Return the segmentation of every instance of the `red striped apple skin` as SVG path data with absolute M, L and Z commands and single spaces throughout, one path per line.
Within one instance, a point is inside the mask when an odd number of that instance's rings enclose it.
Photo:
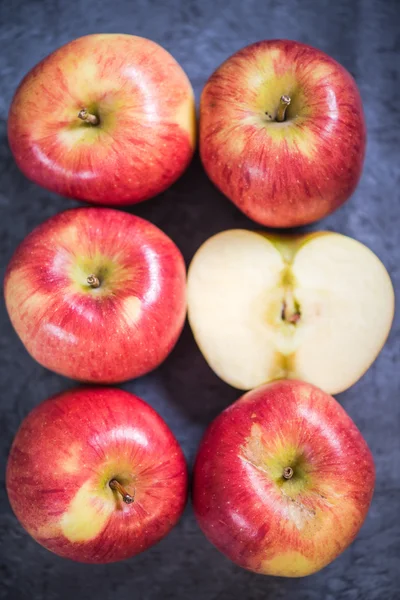
M 120 211 L 104 208 L 79 208 L 66 211 L 51 218 L 36 228 L 18 247 L 7 269 L 5 279 L 5 295 L 6 305 L 12 324 L 30 354 L 45 367 L 73 379 L 96 383 L 114 383 L 137 377 L 157 367 L 168 355 L 177 341 L 183 327 L 186 313 L 186 269 L 181 253 L 170 238 L 150 222 Z M 92 288 L 86 279 L 94 274 L 99 280 L 100 287 Z
M 199 525 L 209 540 L 222 552 L 238 565 L 258 573 L 292 577 L 309 575 L 329 564 L 353 541 L 365 519 L 372 498 L 375 478 L 373 458 L 360 432 L 341 406 L 329 395 L 310 384 L 292 380 L 280 380 L 250 391 L 223 412 L 210 426 L 201 443 L 194 468 L 193 505 Z M 285 479 L 282 474 L 287 466 L 293 470 L 292 479 Z
M 342 205 L 354 191 L 361 175 L 366 145 L 366 131 L 361 98 L 355 82 L 347 70 L 323 52 L 302 43 L 285 40 L 260 41 L 244 48 L 225 61 L 208 80 L 202 94 L 200 106 L 200 153 L 206 172 L 215 185 L 249 217 L 260 224 L 272 227 L 290 227 L 308 224 L 324 217 Z M 291 99 L 284 122 L 274 122 L 281 95 L 288 95 Z
M 135 36 L 118 34 L 96 34 L 77 39 L 63 46 L 44 59 L 27 74 L 19 86 L 11 105 L 8 122 L 8 134 L 10 146 L 19 167 L 26 176 L 40 185 L 62 195 L 102 205 L 126 205 L 143 201 L 165 190 L 183 173 L 192 158 L 195 142 L 195 110 L 193 90 L 187 76 L 172 56 L 155 42 Z M 100 120 L 96 126 L 78 119 L 79 112 L 85 108 Z
M 185 458 L 176 439 L 162 418 L 148 405 L 136 396 L 121 390 L 109 388 L 82 388 L 69 391 L 53 397 L 37 406 L 24 420 L 14 440 L 7 465 L 6 482 L 9 499 L 14 512 L 22 525 L 35 540 L 54 553 L 77 561 L 91 563 L 108 563 L 128 558 L 145 550 L 163 538 L 176 524 L 186 504 L 188 479 Z M 109 482 L 116 478 L 135 499 L 131 504 L 126 504 L 118 492 L 110 490 Z

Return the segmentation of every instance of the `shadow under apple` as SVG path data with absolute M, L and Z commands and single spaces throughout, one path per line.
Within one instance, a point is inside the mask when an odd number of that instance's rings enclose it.
M 222 230 L 232 228 L 254 228 L 255 224 L 243 214 L 218 190 L 208 178 L 203 167 L 197 150 L 188 168 L 179 180 L 162 194 L 144 202 L 123 208 L 127 211 L 150 221 L 163 230 L 178 246 L 188 264 L 196 251 L 203 242 L 211 236 Z
M 175 348 L 169 357 L 157 371 L 157 377 L 164 388 L 168 397 L 187 417 L 196 422 L 207 425 L 223 410 L 235 401 L 242 395 L 241 391 L 231 387 L 221 380 L 209 367 L 197 346 L 189 327 L 187 323 Z

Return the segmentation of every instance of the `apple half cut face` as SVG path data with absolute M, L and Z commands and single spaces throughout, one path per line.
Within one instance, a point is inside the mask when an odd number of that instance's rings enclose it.
M 230 230 L 215 235 L 204 243 L 193 258 L 188 274 L 188 301 L 189 321 L 196 340 L 207 362 L 220 378 L 236 388 L 247 390 L 278 378 L 294 378 L 309 382 L 332 394 L 342 392 L 356 382 L 370 366 L 383 346 L 389 333 L 394 313 L 394 293 L 390 278 L 384 266 L 374 253 L 358 241 L 336 233 L 326 232 L 295 236 L 275 236 L 243 230 Z

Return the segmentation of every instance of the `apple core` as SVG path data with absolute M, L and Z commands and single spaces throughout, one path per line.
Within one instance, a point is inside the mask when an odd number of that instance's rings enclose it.
M 299 321 L 301 317 L 301 313 L 300 308 L 298 303 L 294 297 L 292 292 L 290 289 L 286 291 L 284 299 L 282 303 L 282 311 L 281 316 L 282 320 L 287 323 L 295 325 Z

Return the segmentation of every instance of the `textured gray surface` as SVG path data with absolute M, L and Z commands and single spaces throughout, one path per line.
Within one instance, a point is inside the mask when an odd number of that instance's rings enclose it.
M 343 63 L 355 75 L 364 101 L 368 131 L 367 157 L 362 181 L 352 199 L 334 215 L 315 225 L 311 229 L 331 229 L 357 238 L 377 253 L 389 270 L 396 288 L 400 292 L 398 233 L 400 227 L 398 142 L 400 113 L 397 101 L 399 65 L 398 3 L 393 0 L 287 0 L 283 4 L 269 0 L 220 1 L 172 0 L 54 1 L 0 0 L 0 249 L 2 273 L 17 244 L 31 229 L 48 217 L 75 204 L 32 185 L 16 170 L 6 139 L 6 117 L 12 94 L 23 75 L 41 58 L 70 39 L 93 32 L 127 32 L 151 38 L 168 49 L 186 70 L 195 88 L 197 99 L 208 76 L 225 58 L 244 45 L 260 39 L 285 37 L 313 44 Z M 400 488 L 398 470 L 400 459 L 399 344 L 400 320 L 397 315 L 389 341 L 373 367 L 351 390 L 337 397 L 363 432 L 375 456 L 377 471 L 376 492 L 369 515 L 356 541 L 342 556 L 319 574 L 298 581 L 252 575 L 234 566 L 209 545 L 196 526 L 190 506 L 176 529 L 158 546 L 134 559 L 110 566 L 83 566 L 53 556 L 33 542 L 17 523 L 9 507 L 3 485 L 0 492 L 0 598 L 13 600 L 106 599 L 181 600 L 287 600 L 394 600 L 400 598 Z M 238 397 L 238 393 L 218 380 L 208 369 L 187 328 L 173 353 L 157 372 L 122 386 L 149 401 L 169 423 L 180 441 L 191 465 L 205 425 L 223 408 Z M 160 226 L 176 241 L 188 262 L 201 242 L 217 231 L 234 226 L 254 226 L 209 183 L 196 157 L 184 177 L 162 196 L 134 208 L 134 212 Z M 1 399 L 1 478 L 12 439 L 22 418 L 41 400 L 74 384 L 41 368 L 30 359 L 12 330 L 2 304 L 0 313 Z

